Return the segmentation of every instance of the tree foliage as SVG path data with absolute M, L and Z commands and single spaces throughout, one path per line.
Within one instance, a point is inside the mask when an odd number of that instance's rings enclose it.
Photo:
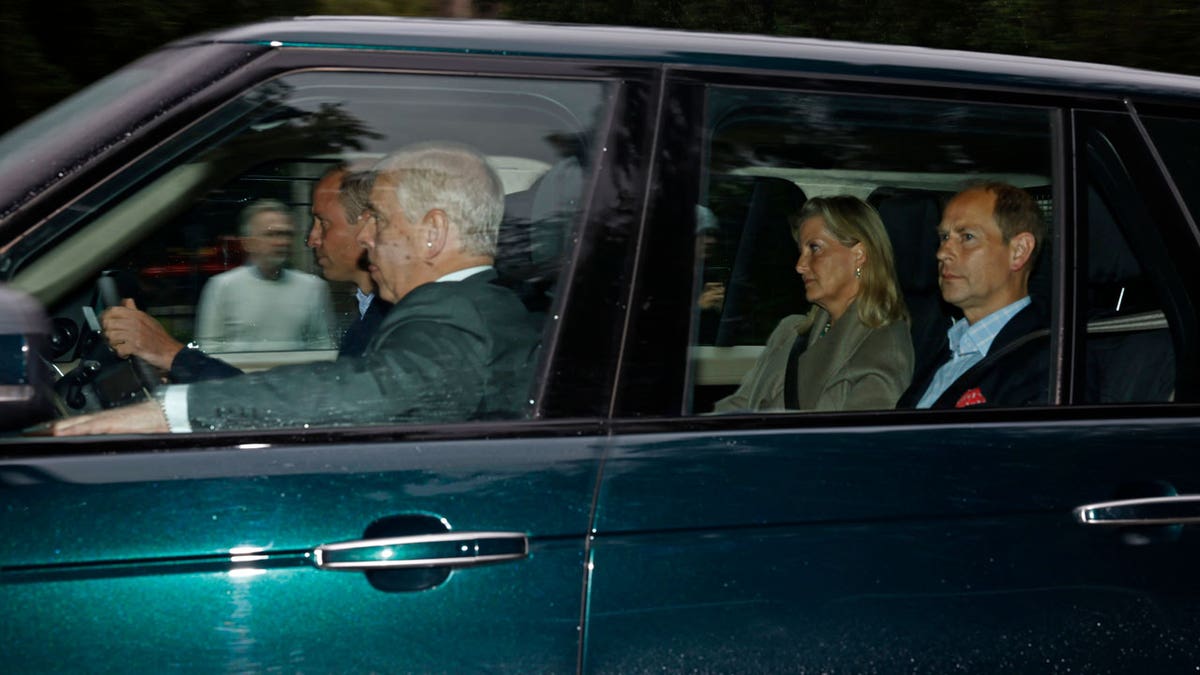
M 429 15 L 439 11 L 439 0 L 226 0 L 222 2 L 168 2 L 153 0 L 0 0 L 0 31 L 7 37 L 0 42 L 0 97 L 9 104 L 0 108 L 0 130 L 7 129 L 73 92 L 146 53 L 176 39 L 201 32 L 276 17 L 315 14 L 384 14 Z
M 758 33 L 963 49 L 1101 62 L 1200 75 L 1200 64 L 1190 56 L 1200 47 L 1200 2 L 1177 0 L 1144 0 L 1136 4 L 1089 0 L 752 0 L 473 0 L 477 12 L 514 19 L 646 26 L 708 31 Z M 0 129 L 6 129 L 96 79 L 160 45 L 193 33 L 279 16 L 325 14 L 433 15 L 448 11 L 449 0 L 226 0 L 222 2 L 165 2 L 153 0 L 0 0 L 0 96 L 8 104 L 0 108 Z
M 504 4 L 506 17 L 515 19 L 631 25 L 725 32 L 745 32 L 983 51 L 1100 62 L 1192 74 L 1200 74 L 1200 64 L 1190 56 L 1200 47 L 1200 3 L 1177 0 L 1147 0 L 1137 3 L 1097 2 L 1093 0 L 829 0 L 533 0 L 509 0 Z

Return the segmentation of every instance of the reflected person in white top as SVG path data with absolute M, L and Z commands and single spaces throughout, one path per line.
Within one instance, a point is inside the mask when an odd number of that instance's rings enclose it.
M 294 245 L 296 230 L 286 205 L 274 200 L 259 200 L 246 207 L 240 215 L 240 230 L 248 264 L 212 277 L 202 291 L 197 310 L 196 342 L 207 353 L 259 351 L 320 350 L 335 348 L 332 336 L 333 312 L 327 284 L 316 276 L 284 268 Z

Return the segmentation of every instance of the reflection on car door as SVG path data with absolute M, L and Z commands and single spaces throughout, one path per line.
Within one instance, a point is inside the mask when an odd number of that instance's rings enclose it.
M 597 444 L 589 438 L 567 440 L 436 441 L 264 447 L 131 452 L 70 456 L 38 457 L 39 445 L 5 449 L 10 458 L 0 470 L 5 515 L 0 533 L 0 599 L 10 618 L 4 622 L 5 668 L 17 672 L 187 669 L 203 672 L 465 672 L 499 669 L 521 672 L 565 672 L 576 668 L 582 552 L 596 472 Z M 461 536 L 447 546 L 398 545 L 367 550 L 372 560 L 451 558 L 490 551 L 521 552 L 514 542 L 527 537 L 528 555 L 448 572 L 449 568 L 361 571 L 317 568 L 312 553 L 317 545 L 447 531 Z M 513 533 L 494 541 L 472 533 Z

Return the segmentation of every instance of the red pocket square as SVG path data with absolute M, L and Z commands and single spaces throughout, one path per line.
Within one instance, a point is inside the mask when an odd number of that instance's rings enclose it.
M 965 392 L 956 402 L 955 408 L 962 408 L 986 403 L 986 399 L 982 393 L 980 388 L 976 387 Z

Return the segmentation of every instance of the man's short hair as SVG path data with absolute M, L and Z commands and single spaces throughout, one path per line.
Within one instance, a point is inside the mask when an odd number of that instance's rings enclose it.
M 984 181 L 969 185 L 965 191 L 984 190 L 996 196 L 993 215 L 1005 243 L 1021 232 L 1028 232 L 1035 237 L 1035 245 L 1034 254 L 1035 258 L 1042 249 L 1045 236 L 1045 224 L 1035 199 L 1024 189 L 999 181 Z
M 432 209 L 442 209 L 457 229 L 463 241 L 464 253 L 495 258 L 499 228 L 504 212 L 504 191 L 499 177 L 482 155 L 468 146 L 446 142 L 430 142 L 405 147 L 386 156 L 374 167 L 377 174 L 387 173 L 397 177 L 397 200 L 409 219 L 416 222 Z
M 350 161 L 341 160 L 329 165 L 317 178 L 314 182 L 314 184 L 319 183 L 337 174 L 344 173 L 350 170 Z
M 351 226 L 355 225 L 360 217 L 370 204 L 370 198 L 376 173 L 371 170 L 347 170 L 342 177 L 339 197 L 340 203 L 344 211 L 348 222 Z
M 242 237 L 249 237 L 255 235 L 251 230 L 251 223 L 259 214 L 270 212 L 277 212 L 283 214 L 290 222 L 292 218 L 290 209 L 283 202 L 273 199 L 261 199 L 255 201 L 243 208 L 239 215 L 239 232 Z
M 318 184 L 335 176 L 339 177 L 337 189 L 339 193 L 338 199 L 348 222 L 351 226 L 355 225 L 362 214 L 368 208 L 375 175 L 372 161 L 363 161 L 341 160 L 330 165 L 315 179 L 314 184 Z

